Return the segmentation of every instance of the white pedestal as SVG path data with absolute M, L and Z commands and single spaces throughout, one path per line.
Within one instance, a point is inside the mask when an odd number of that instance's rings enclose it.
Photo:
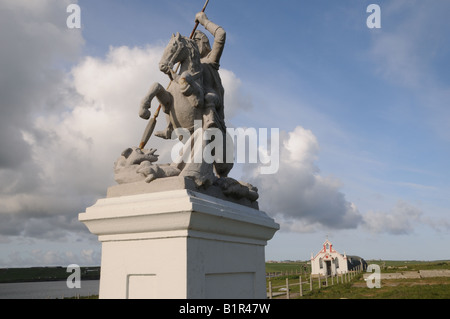
M 266 299 L 265 262 L 265 246 L 279 228 L 278 224 L 261 211 L 186 189 L 177 190 L 100 199 L 97 203 L 79 215 L 79 220 L 84 223 L 92 233 L 98 235 L 102 245 L 102 253 L 100 291 L 100 298 L 107 299 L 141 298 L 156 299 L 178 299 L 231 298 Z

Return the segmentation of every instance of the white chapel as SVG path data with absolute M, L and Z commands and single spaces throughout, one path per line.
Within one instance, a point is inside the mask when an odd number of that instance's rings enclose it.
M 329 276 L 333 276 L 343 274 L 348 272 L 348 262 L 346 254 L 342 255 L 337 251 L 333 247 L 332 243 L 327 239 L 323 244 L 322 248 L 314 257 L 311 253 L 311 274 L 314 275 Z

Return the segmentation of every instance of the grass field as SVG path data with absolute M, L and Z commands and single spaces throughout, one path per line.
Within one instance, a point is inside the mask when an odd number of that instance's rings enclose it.
M 280 272 L 284 273 L 288 272 L 289 273 L 303 272 L 305 271 L 309 272 L 310 270 L 310 266 L 305 262 L 292 262 L 288 263 L 266 263 L 266 273 L 275 273 L 273 272 L 280 273 Z
M 450 277 L 441 278 L 406 279 L 384 280 L 381 281 L 381 288 L 368 288 L 361 274 L 350 283 L 341 284 L 328 287 L 305 294 L 303 298 L 308 299 L 397 299 L 450 299 Z
M 313 290 L 310 291 L 309 275 L 310 269 L 306 262 L 292 262 L 288 263 L 266 263 L 266 273 L 273 275 L 277 273 L 277 277 L 266 277 L 267 286 L 271 283 L 274 293 L 280 293 L 280 289 L 285 288 L 287 278 L 290 285 L 290 295 L 291 299 L 300 298 L 299 276 L 302 276 L 303 299 L 340 299 L 344 298 L 351 299 L 450 299 L 450 277 L 395 279 L 381 279 L 381 288 L 369 289 L 363 278 L 363 273 L 359 274 L 349 282 L 336 284 L 336 279 L 331 286 L 331 279 L 328 279 L 329 283 L 327 287 L 322 286 L 319 290 L 318 280 L 313 282 Z M 64 267 L 35 267 L 33 268 L 18 268 L 0 269 L 0 282 L 44 281 L 55 280 L 66 280 L 69 275 Z M 397 273 L 407 271 L 432 270 L 439 270 L 450 269 L 450 261 L 391 261 L 369 260 L 367 264 L 379 264 L 382 273 Z M 81 267 L 82 279 L 98 279 L 100 267 Z M 285 299 L 287 295 L 281 295 L 273 297 Z
M 303 284 L 303 297 L 299 297 L 299 275 L 295 275 L 281 276 L 273 278 L 266 278 L 267 286 L 271 280 L 274 293 L 286 286 L 286 278 L 288 278 L 290 284 L 298 284 L 290 286 L 290 295 L 291 299 L 299 298 L 308 299 L 450 299 L 450 277 L 419 278 L 401 279 L 381 279 L 381 288 L 368 288 L 366 283 L 363 278 L 364 273 L 360 273 L 349 282 L 336 284 L 336 280 L 332 286 L 329 278 L 329 286 L 319 288 L 317 281 L 313 283 L 313 289 L 311 292 L 309 282 Z M 450 269 L 450 261 L 368 261 L 368 264 L 379 264 L 382 268 L 381 272 L 394 272 L 427 270 L 437 270 Z M 267 272 L 295 272 L 296 267 L 305 263 L 298 263 L 282 264 L 275 263 L 266 265 Z M 282 295 L 273 297 L 276 298 L 285 299 L 287 295 Z M 302 281 L 306 281 L 309 277 L 306 274 Z
M 450 261 L 446 260 L 436 261 L 392 261 L 388 260 L 384 261 L 376 260 L 368 260 L 367 263 L 370 264 L 377 264 L 381 266 L 382 271 L 387 272 L 397 272 L 403 270 L 423 270 L 444 269 L 450 269 Z

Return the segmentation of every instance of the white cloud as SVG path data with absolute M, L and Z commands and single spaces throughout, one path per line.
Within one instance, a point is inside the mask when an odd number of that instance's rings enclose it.
M 225 102 L 225 120 L 231 119 L 237 114 L 242 112 L 251 110 L 253 107 L 253 103 L 251 97 L 244 92 L 242 88 L 242 84 L 240 79 L 231 71 L 222 68 L 219 72 L 225 92 L 224 100 Z
M 305 232 L 310 232 L 321 228 L 330 229 L 344 229 L 355 228 L 361 223 L 361 216 L 356 206 L 345 199 L 345 195 L 339 190 L 340 182 L 330 177 L 324 177 L 319 174 L 319 170 L 315 163 L 318 157 L 319 144 L 314 134 L 310 131 L 298 126 L 292 132 L 280 134 L 280 167 L 277 173 L 272 175 L 259 175 L 255 168 L 250 175 L 245 176 L 254 186 L 258 187 L 260 196 L 260 208 L 273 216 L 282 226 L 282 230 Z
M 0 54 L 0 94 L 1 98 L 0 107 L 2 114 L 0 118 L 0 141 L 2 148 L 0 155 L 0 169 L 5 170 L 16 169 L 27 160 L 28 150 L 20 132 L 20 128 L 29 128 L 33 115 L 39 112 L 53 111 L 64 105 L 57 105 L 65 90 L 61 90 L 61 83 L 64 79 L 63 71 L 56 69 L 55 65 L 76 59 L 84 42 L 80 32 L 69 32 L 65 23 L 65 9 L 70 0 L 58 1 L 46 1 L 42 0 L 30 1 L 23 0 L 19 1 L 8 0 L 0 2 L 0 40 L 2 47 Z
M 385 233 L 397 235 L 411 233 L 414 229 L 415 224 L 420 222 L 423 215 L 422 210 L 404 201 L 398 201 L 394 208 L 388 212 L 374 211 L 370 211 L 365 214 L 363 223 L 364 227 L 372 233 L 380 234 L 381 233 Z
M 363 228 L 374 234 L 408 235 L 414 233 L 415 229 L 420 225 L 430 227 L 438 232 L 447 232 L 450 228 L 450 223 L 444 219 L 439 219 L 432 217 L 424 210 L 403 200 L 398 200 L 394 207 L 387 211 L 369 211 L 363 215 Z
M 61 184 L 57 188 L 47 179 L 44 171 L 34 155 L 28 139 L 32 137 L 35 143 L 41 147 L 48 145 L 48 136 L 36 130 L 34 120 L 39 115 L 60 113 L 68 105 L 69 97 L 73 96 L 68 79 L 62 68 L 68 63 L 74 63 L 79 55 L 84 41 L 79 31 L 70 31 L 66 25 L 66 10 L 69 0 L 57 1 L 44 0 L 28 1 L 6 1 L 0 2 L 0 40 L 3 45 L 0 54 L 0 107 L 1 111 L 0 122 L 0 178 L 2 182 L 0 186 L 0 231 L 3 236 L 18 236 L 41 228 L 43 237 L 48 232 L 53 239 L 56 233 L 54 227 L 62 223 L 58 218 L 46 219 L 50 215 L 60 213 L 66 219 L 67 229 L 73 226 L 66 218 L 69 211 L 73 211 L 76 200 L 61 196 Z M 37 227 L 36 220 L 40 218 L 42 223 Z M 48 153 L 46 158 L 52 158 L 54 154 Z M 50 190 L 56 190 L 53 194 Z
M 138 108 L 141 100 L 152 83 L 157 80 L 162 82 L 167 79 L 162 77 L 157 69 L 158 63 L 162 49 L 149 47 L 144 49 L 136 48 L 120 47 L 111 49 L 105 59 L 88 57 L 72 70 L 74 88 L 78 94 L 77 102 L 71 110 L 56 117 L 41 117 L 36 122 L 36 127 L 49 137 L 53 137 L 53 143 L 43 148 L 33 142 L 33 148 L 41 159 L 49 175 L 56 175 L 60 183 L 69 182 L 74 187 L 81 190 L 88 183 L 90 187 L 89 191 L 96 193 L 102 192 L 107 184 L 112 182 L 112 167 L 115 160 L 125 148 L 138 145 L 146 124 L 146 122 L 138 117 Z M 50 151 L 53 155 L 49 163 L 45 163 L 45 154 Z M 72 175 L 73 169 L 77 169 L 81 172 L 76 176 Z M 161 115 L 159 122 L 163 125 L 165 120 Z
M 138 115 L 139 104 L 152 82 L 166 80 L 157 69 L 162 47 L 136 48 L 120 47 L 111 49 L 106 58 L 97 58 L 87 57 L 72 69 L 71 89 L 65 100 L 66 109 L 61 112 L 45 113 L 37 117 L 30 129 L 22 128 L 23 138 L 28 143 L 31 154 L 31 162 L 37 169 L 34 179 L 37 188 L 2 196 L 7 205 L 3 209 L 4 214 L 13 214 L 11 221 L 23 219 L 23 223 L 15 223 L 17 230 L 16 235 L 44 238 L 64 238 L 68 231 L 84 229 L 82 224 L 76 222 L 77 215 L 98 198 L 104 195 L 108 186 L 115 184 L 113 177 L 113 163 L 126 147 L 138 145 L 146 123 Z M 151 143 L 156 142 L 157 149 L 163 144 L 152 138 Z M 161 116 L 160 127 L 165 126 L 165 119 Z
M 27 165 L 23 165 L 20 170 L 0 171 L 0 176 L 9 177 L 10 183 L 3 185 L 0 197 L 3 203 L 0 216 L 3 222 L 0 227 L 0 233 L 9 236 L 27 236 L 34 238 L 62 239 L 68 236 L 68 231 L 81 231 L 85 227 L 77 221 L 77 215 L 98 198 L 104 196 L 108 187 L 115 184 L 113 177 L 113 163 L 125 148 L 138 145 L 147 122 L 138 117 L 138 113 L 140 102 L 153 82 L 159 82 L 166 87 L 170 79 L 159 71 L 158 66 L 164 48 L 151 46 L 143 48 L 124 47 L 111 47 L 107 55 L 103 58 L 86 57 L 73 67 L 69 74 L 61 74 L 57 90 L 65 93 L 56 101 L 64 106 L 53 105 L 53 112 L 42 112 L 29 122 L 27 126 L 17 128 L 29 154 L 24 154 Z M 232 72 L 223 69 L 222 73 L 225 86 L 229 85 L 227 96 L 233 108 L 238 109 L 248 105 L 240 89 L 240 82 Z M 160 162 L 170 162 L 170 150 L 175 141 L 168 141 L 152 137 L 146 147 L 157 148 L 160 155 Z M 165 116 L 161 112 L 156 129 L 161 131 L 167 124 Z M 44 102 L 52 100 L 53 93 L 45 90 L 42 94 Z M 155 111 L 158 103 L 155 98 L 151 111 Z M 33 107 L 32 102 L 27 100 L 29 110 Z

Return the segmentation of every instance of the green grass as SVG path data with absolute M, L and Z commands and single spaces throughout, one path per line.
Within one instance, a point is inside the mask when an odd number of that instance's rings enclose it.
M 414 261 L 416 260 L 408 261 L 392 261 L 388 260 L 384 261 L 374 260 L 370 260 L 366 262 L 369 264 L 376 264 L 380 265 L 383 272 L 390 272 L 409 271 L 421 270 L 444 269 L 450 269 L 450 261 L 446 260 L 438 261 Z
M 266 273 L 282 272 L 283 273 L 297 273 L 310 272 L 310 266 L 305 263 L 307 262 L 294 262 L 290 263 L 266 263 Z
M 304 299 L 339 299 L 343 298 L 350 299 L 450 299 L 450 278 L 405 279 L 385 280 L 381 280 L 381 288 L 368 288 L 362 278 L 361 273 L 354 281 L 347 283 L 324 288 L 305 295 Z
M 385 279 L 381 280 L 381 288 L 368 288 L 363 278 L 364 272 L 359 274 L 348 283 L 331 284 L 331 280 L 329 278 L 329 286 L 318 289 L 318 282 L 314 280 L 312 292 L 310 289 L 309 282 L 303 284 L 303 297 L 299 296 L 298 275 L 283 276 L 266 279 L 267 285 L 271 279 L 273 293 L 278 293 L 280 287 L 286 286 L 286 278 L 289 278 L 289 284 L 298 284 L 290 286 L 290 292 L 291 298 L 314 299 L 339 299 L 343 298 L 348 299 L 450 299 L 450 278 L 446 277 L 406 279 Z M 382 266 L 382 272 L 392 272 L 413 271 L 438 269 L 436 270 L 450 269 L 450 261 L 368 261 L 368 264 L 376 263 Z M 266 264 L 266 270 L 270 269 L 273 272 L 289 270 L 292 264 L 284 264 L 272 263 L 268 268 Z M 309 275 L 305 275 L 302 281 L 309 280 Z M 273 298 L 286 298 L 286 294 Z
M 269 281 L 271 282 L 272 288 L 272 292 L 275 298 L 286 298 L 286 295 L 278 296 L 275 295 L 279 293 L 286 287 L 286 279 L 287 277 L 290 289 L 291 298 L 298 298 L 300 291 L 300 286 L 299 275 L 288 275 L 286 276 L 281 276 L 270 278 L 266 278 L 266 286 L 269 290 Z M 319 282 L 316 277 L 313 281 L 312 287 L 313 289 L 311 292 L 310 275 L 304 275 L 301 277 L 302 281 L 302 290 L 303 296 L 309 296 L 309 298 L 324 289 L 329 289 L 332 287 L 338 287 L 343 286 L 348 284 L 346 283 L 342 283 L 340 277 L 338 284 L 336 277 L 332 279 L 328 277 L 328 287 L 325 287 L 326 278 L 322 278 L 320 287 L 319 291 Z

